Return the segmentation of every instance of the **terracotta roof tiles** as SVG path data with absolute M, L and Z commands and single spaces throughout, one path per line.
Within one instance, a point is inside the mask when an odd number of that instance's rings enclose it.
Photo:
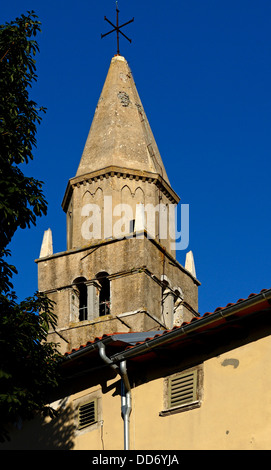
M 241 303 L 253 298 L 254 297 L 269 291 L 269 289 L 262 289 L 259 294 L 251 293 L 246 299 L 242 298 L 238 299 L 235 303 L 229 303 L 224 307 L 218 307 L 212 312 L 205 312 L 203 315 L 192 318 L 190 322 L 184 322 L 179 326 L 175 326 L 170 330 L 163 330 L 155 332 L 155 334 L 151 335 L 147 335 L 148 332 L 144 332 L 140 333 L 136 332 L 122 332 L 124 333 L 118 332 L 110 334 L 105 334 L 100 337 L 96 337 L 93 341 L 89 341 L 85 344 L 73 349 L 69 352 L 65 354 L 67 356 L 76 351 L 83 349 L 100 341 L 107 338 L 111 338 L 121 342 L 121 334 L 125 340 L 123 345 L 126 350 L 147 342 L 160 337 L 172 331 L 182 328 L 187 325 L 198 322 L 202 319 L 208 317 L 210 318 L 217 313 L 223 311 L 232 307 L 236 307 Z M 134 342 L 131 345 L 127 339 L 127 338 L 136 334 L 138 335 L 142 334 L 142 340 Z M 154 333 L 153 331 L 148 333 Z

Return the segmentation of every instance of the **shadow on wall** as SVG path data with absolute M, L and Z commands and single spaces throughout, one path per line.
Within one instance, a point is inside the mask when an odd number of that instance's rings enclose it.
M 9 428 L 11 438 L 9 442 L 6 442 L 0 445 L 0 450 L 72 450 L 74 446 L 74 433 L 75 427 L 73 419 L 74 413 L 72 406 L 67 406 L 59 411 L 58 416 L 53 419 L 44 420 L 44 419 L 40 417 L 22 424 L 21 430 L 14 426 Z

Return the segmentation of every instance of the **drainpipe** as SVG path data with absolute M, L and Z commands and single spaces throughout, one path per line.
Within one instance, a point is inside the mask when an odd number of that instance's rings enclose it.
M 244 300 L 213 313 L 202 317 L 193 322 L 191 322 L 183 326 L 165 332 L 159 336 L 152 339 L 147 340 L 141 344 L 122 352 L 112 356 L 112 362 L 118 362 L 144 354 L 158 347 L 175 340 L 179 340 L 184 336 L 195 333 L 200 332 L 200 328 L 212 325 L 212 324 L 221 319 L 230 320 L 231 315 L 238 314 L 238 312 L 248 308 L 256 308 L 248 315 L 251 315 L 257 311 L 257 306 L 266 301 L 270 305 L 263 305 L 261 309 L 270 309 L 271 301 L 271 288 L 250 298 Z
M 122 378 L 121 385 L 121 407 L 122 415 L 124 423 L 124 450 L 129 450 L 130 446 L 130 416 L 132 408 L 131 403 L 131 389 L 127 373 L 126 361 L 122 361 L 120 364 L 120 373 Z
M 110 360 L 107 356 L 105 352 L 105 346 L 102 342 L 98 344 L 99 349 L 99 353 L 102 360 L 116 371 L 117 370 L 121 377 L 121 412 L 124 423 L 124 450 L 129 450 L 130 446 L 130 416 L 132 408 L 131 403 L 131 389 L 129 381 L 127 372 L 126 361 L 121 361 L 119 367 Z
M 105 363 L 109 365 L 111 365 L 109 366 L 115 370 L 118 370 L 118 366 L 111 361 L 106 355 L 105 350 L 105 345 L 102 343 L 98 343 L 99 352 L 100 356 Z

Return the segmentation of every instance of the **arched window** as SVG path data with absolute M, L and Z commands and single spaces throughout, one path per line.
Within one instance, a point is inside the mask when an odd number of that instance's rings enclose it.
M 80 277 L 74 280 L 74 282 L 75 289 L 74 290 L 73 295 L 77 297 L 78 315 L 78 319 L 79 321 L 83 321 L 88 319 L 88 296 L 87 287 L 85 283 L 86 279 L 82 277 Z
M 99 316 L 102 316 L 110 314 L 110 282 L 108 278 L 108 273 L 106 272 L 101 272 L 96 275 L 97 280 L 98 280 L 100 285 L 99 302 Z

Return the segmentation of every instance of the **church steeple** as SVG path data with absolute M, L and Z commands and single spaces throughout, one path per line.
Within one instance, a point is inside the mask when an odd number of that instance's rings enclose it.
M 75 176 L 81 176 L 87 173 L 105 168 L 112 165 L 130 169 L 158 173 L 169 184 L 168 178 L 158 149 L 142 104 L 129 66 L 124 57 L 118 55 L 112 58 L 100 98 L 98 102 L 93 120 L 77 172 Z
M 175 218 L 170 232 L 169 208 L 176 207 L 180 199 L 170 185 L 165 168 L 137 91 L 131 71 L 124 57 L 117 55 L 112 59 L 81 158 L 76 175 L 69 180 L 62 205 L 67 215 L 67 250 L 59 253 L 52 254 L 51 232 L 46 234 L 38 264 L 39 290 L 46 293 L 55 303 L 55 312 L 58 317 L 58 330 L 50 333 L 52 341 L 60 342 L 62 352 L 68 351 L 105 334 L 120 332 L 157 330 L 170 328 L 190 319 L 197 313 L 197 290 L 199 283 L 191 266 L 183 267 L 176 261 L 174 245 L 175 235 Z M 161 237 L 161 219 L 163 232 Z
M 155 208 L 162 204 L 175 204 L 179 203 L 179 198 L 170 185 L 166 171 L 137 90 L 131 71 L 124 57 L 117 55 L 112 58 L 108 72 L 89 132 L 77 171 L 76 176 L 69 181 L 63 201 L 62 206 L 67 215 L 67 249 L 75 248 L 85 245 L 87 240 L 93 241 L 114 236 L 107 227 L 108 221 L 105 204 L 105 197 L 112 197 L 112 224 L 117 221 L 114 214 L 120 217 L 119 206 L 125 204 L 130 206 L 131 214 L 127 215 L 126 227 L 121 232 L 130 232 L 128 224 L 136 224 L 137 204 L 152 204 Z M 82 223 L 85 230 L 84 218 L 88 215 L 87 208 L 94 204 L 98 207 L 99 226 L 92 233 L 82 234 Z M 159 240 L 159 233 L 158 220 L 152 230 L 155 239 Z M 170 253 L 175 251 L 171 247 L 172 241 L 168 239 L 163 242 Z

